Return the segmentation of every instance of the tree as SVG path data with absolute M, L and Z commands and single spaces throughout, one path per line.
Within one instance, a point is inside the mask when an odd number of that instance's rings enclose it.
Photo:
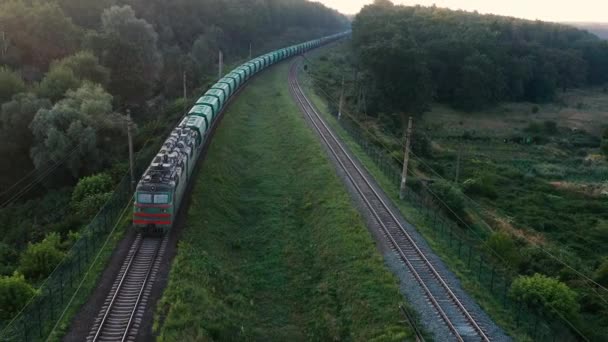
M 577 301 L 577 294 L 565 284 L 554 278 L 549 277 L 537 273 L 532 276 L 520 276 L 513 281 L 510 290 L 510 296 L 515 299 L 521 301 L 530 307 L 542 310 L 547 316 L 562 316 L 568 319 L 574 319 L 578 318 L 579 310 L 579 305 Z
M 86 80 L 105 86 L 108 84 L 110 76 L 108 69 L 100 65 L 97 57 L 91 51 L 81 51 L 73 55 L 67 57 L 55 63 L 52 67 L 55 68 L 63 68 L 71 70 L 76 78 L 82 81 Z
M 64 97 L 65 93 L 69 90 L 77 89 L 81 84 L 80 80 L 76 77 L 71 69 L 64 67 L 53 67 L 45 76 L 38 88 L 37 92 L 40 97 L 47 98 L 54 102 L 59 100 Z
M 11 70 L 5 67 L 0 67 L 0 103 L 3 103 L 11 99 L 13 95 L 25 90 L 25 85 L 22 78 L 18 73 Z
M 104 173 L 100 173 L 92 176 L 81 178 L 73 191 L 71 204 L 81 215 L 86 216 L 95 214 L 111 196 L 113 187 L 112 178 L 108 175 Z
M 64 161 L 62 168 L 68 171 L 74 178 L 78 178 L 84 173 L 94 172 L 103 166 L 107 166 L 124 148 L 124 144 L 117 144 L 116 141 L 124 141 L 124 121 L 119 115 L 112 112 L 112 96 L 105 92 L 101 86 L 84 81 L 82 86 L 76 90 L 69 90 L 66 94 L 66 98 L 56 103 L 52 109 L 41 109 L 34 118 L 30 126 L 35 142 L 30 153 L 35 166 L 40 169 L 45 167 L 49 161 Z
M 103 51 L 101 58 L 102 64 L 108 67 L 111 71 L 111 78 L 109 88 L 111 93 L 118 97 L 123 102 L 133 104 L 140 104 L 145 100 L 154 88 L 160 71 L 162 67 L 162 59 L 157 47 L 157 34 L 152 26 L 147 21 L 137 18 L 134 12 L 130 6 L 113 6 L 104 11 L 101 18 L 103 35 L 97 43 L 102 44 L 102 48 L 97 50 Z
M 19 274 L 15 274 L 12 276 L 0 276 L 0 320 L 8 320 L 15 316 L 26 304 L 31 297 L 36 293 L 32 286 L 28 284 L 23 275 Z
M 595 277 L 594 275 L 595 280 L 603 286 L 608 286 L 608 257 L 605 257 L 602 261 L 602 262 L 596 270 L 595 273 Z
M 27 248 L 23 253 L 20 260 L 19 270 L 27 278 L 33 280 L 38 280 L 48 276 L 63 259 L 65 257 L 65 253 L 60 249 L 61 243 L 60 236 L 56 233 L 49 233 L 40 243 L 30 243 Z
M 8 162 L 0 177 L 0 188 L 11 185 L 26 173 L 34 168 L 29 157 L 29 152 L 33 142 L 33 137 L 29 127 L 30 124 L 37 111 L 42 108 L 51 108 L 51 104 L 49 100 L 37 98 L 34 94 L 28 93 L 20 93 L 13 96 L 12 100 L 3 104 L 0 110 L 0 160 L 10 161 L 10 168 Z
M 12 0 L 0 2 L 0 22 L 8 44 L 8 56 L 5 56 L 5 63 L 16 65 L 29 65 L 40 71 L 45 70 L 51 61 L 71 54 L 79 45 L 82 33 L 62 11 L 60 7 L 54 2 L 37 1 L 33 2 Z

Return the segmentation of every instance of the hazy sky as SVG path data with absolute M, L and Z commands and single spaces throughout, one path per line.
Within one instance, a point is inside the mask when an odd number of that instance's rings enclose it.
M 490 13 L 530 19 L 538 19 L 548 21 L 576 21 L 599 22 L 608 22 L 608 0 L 412 0 L 391 0 L 396 4 L 431 6 L 435 4 L 439 7 L 445 7 L 470 11 L 476 10 L 481 13 Z M 336 9 L 345 14 L 355 14 L 366 4 L 372 3 L 374 0 L 317 0 L 332 8 Z

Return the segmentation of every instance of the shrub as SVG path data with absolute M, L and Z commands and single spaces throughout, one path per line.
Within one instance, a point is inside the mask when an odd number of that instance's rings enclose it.
M 540 109 L 538 105 L 534 105 L 533 107 L 532 105 L 531 112 L 534 114 L 538 113 Z
M 515 299 L 521 301 L 531 308 L 539 309 L 548 316 L 563 316 L 570 319 L 578 318 L 579 306 L 576 292 L 571 289 L 565 284 L 554 278 L 549 277 L 537 273 L 532 276 L 521 276 L 515 279 L 510 288 L 510 296 Z
M 38 280 L 47 276 L 52 272 L 56 265 L 58 265 L 66 254 L 60 250 L 61 243 L 59 234 L 55 233 L 50 233 L 41 242 L 33 244 L 30 243 L 27 248 L 22 254 L 19 266 L 19 270 L 27 279 Z
M 486 242 L 486 247 L 491 251 L 497 253 L 500 258 L 512 269 L 517 269 L 521 260 L 521 256 L 519 254 L 518 248 L 513 238 L 507 234 L 503 232 L 494 232 L 488 239 Z
M 543 126 L 544 124 L 544 129 L 545 133 L 552 135 L 557 133 L 557 123 L 553 121 L 549 120 L 545 121 L 544 120 Z
M 498 196 L 497 190 L 493 182 L 486 177 L 480 178 L 474 178 L 468 179 L 463 182 L 463 192 L 469 195 L 476 195 L 486 197 L 492 199 L 496 199 Z
M 608 257 L 605 257 L 602 262 L 596 270 L 594 276 L 595 280 L 600 284 L 603 286 L 608 286 Z
M 556 179 L 561 179 L 565 177 L 566 173 L 565 168 L 553 164 L 549 164 L 543 163 L 545 164 L 538 164 L 533 167 L 534 172 L 539 176 L 547 178 Z
M 72 196 L 72 204 L 77 206 L 88 197 L 92 196 L 106 193 L 112 191 L 113 185 L 112 179 L 109 175 L 104 173 L 100 173 L 92 176 L 81 178 L 74 189 Z
M 464 219 L 465 214 L 464 197 L 460 190 L 450 184 L 446 181 L 441 180 L 433 183 L 430 186 L 431 191 L 443 202 L 441 205 L 445 212 L 449 215 L 454 218 L 458 217 Z
M 15 316 L 35 293 L 35 291 L 31 285 L 27 283 L 23 275 L 16 273 L 12 276 L 0 276 L 0 320 L 8 320 Z
M 0 67 L 0 103 L 4 103 L 11 99 L 13 95 L 25 91 L 26 87 L 20 75 L 17 73 L 5 67 Z

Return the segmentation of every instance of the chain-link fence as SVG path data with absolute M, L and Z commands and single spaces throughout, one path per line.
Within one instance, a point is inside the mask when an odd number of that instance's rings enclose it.
M 430 228 L 434 240 L 441 245 L 445 254 L 458 259 L 476 279 L 479 285 L 486 288 L 498 304 L 497 309 L 502 311 L 503 317 L 511 318 L 509 324 L 513 328 L 524 333 L 534 341 L 573 341 L 581 339 L 576 330 L 569 321 L 553 318 L 548 318 L 534 308 L 526 306 L 523 302 L 513 300 L 509 295 L 509 290 L 515 274 L 495 261 L 493 257 L 481 247 L 481 240 L 470 229 L 462 228 L 444 213 L 450 213 L 449 208 L 444 208 L 445 204 L 433 194 L 421 187 L 415 191 L 409 186 L 406 191 L 406 199 L 421 216 L 424 225 Z M 342 116 L 338 123 L 353 139 L 369 157 L 393 185 L 398 189 L 401 181 L 401 169 L 393 157 L 381 148 L 370 142 L 361 128 L 351 121 L 348 117 Z

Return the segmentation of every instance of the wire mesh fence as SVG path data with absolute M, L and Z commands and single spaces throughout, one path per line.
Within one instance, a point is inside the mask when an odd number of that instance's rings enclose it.
M 21 312 L 14 318 L 0 327 L 0 341 L 35 341 L 46 340 L 55 325 L 62 315 L 79 286 L 85 274 L 111 232 L 119 223 L 121 216 L 128 208 L 132 198 L 131 181 L 130 176 L 126 174 L 117 186 L 111 197 L 104 205 L 97 214 L 85 227 L 80 230 L 80 236 L 67 253 L 66 256 L 39 288 L 36 290 L 36 294 Z M 135 165 L 136 177 L 141 176 L 152 156 L 154 149 L 147 149 L 138 155 Z
M 548 317 L 533 307 L 529 307 L 522 302 L 514 300 L 508 293 L 515 274 L 506 267 L 501 265 L 481 246 L 480 239 L 472 233 L 471 229 L 464 228 L 455 223 L 449 216 L 449 212 L 437 198 L 422 187 L 415 191 L 409 186 L 406 190 L 405 198 L 421 216 L 425 226 L 429 227 L 434 240 L 441 245 L 446 255 L 457 259 L 464 264 L 480 286 L 485 288 L 493 297 L 504 317 L 509 317 L 511 322 L 507 323 L 517 330 L 526 333 L 533 341 L 575 341 L 585 338 L 577 333 L 575 327 L 570 325 L 570 321 Z M 341 128 L 348 133 L 392 184 L 398 190 L 401 179 L 401 168 L 396 163 L 395 159 L 384 150 L 369 141 L 362 129 L 343 116 L 338 122 Z

